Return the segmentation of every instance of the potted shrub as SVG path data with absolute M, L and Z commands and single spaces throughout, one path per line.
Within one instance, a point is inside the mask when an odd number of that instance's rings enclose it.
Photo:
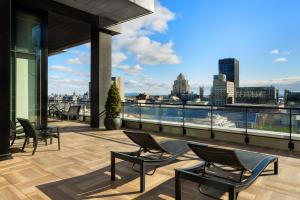
M 110 130 L 114 130 L 119 129 L 121 128 L 122 122 L 120 117 L 121 109 L 121 99 L 119 94 L 119 90 L 117 86 L 115 81 L 114 81 L 109 90 L 107 100 L 105 106 L 106 112 L 106 116 L 104 122 L 105 127 Z

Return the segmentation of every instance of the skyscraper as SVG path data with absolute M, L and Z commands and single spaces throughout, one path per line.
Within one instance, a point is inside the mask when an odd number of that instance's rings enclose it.
M 220 59 L 219 62 L 219 74 L 223 74 L 227 76 L 226 77 L 227 81 L 233 82 L 234 84 L 235 91 L 236 93 L 236 88 L 240 87 L 239 86 L 239 62 L 237 59 L 233 58 L 227 58 L 223 59 Z
M 189 94 L 190 90 L 190 87 L 187 80 L 185 78 L 182 73 L 180 73 L 177 78 L 178 79 L 174 81 L 173 90 L 171 91 L 171 95 L 173 96 L 177 96 L 181 98 L 182 97 L 188 94 Z

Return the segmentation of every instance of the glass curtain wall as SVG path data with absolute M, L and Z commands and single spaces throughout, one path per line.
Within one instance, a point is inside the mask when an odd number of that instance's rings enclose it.
M 28 119 L 32 122 L 40 123 L 41 116 L 40 113 L 40 82 L 41 60 L 41 22 L 40 18 L 32 15 L 20 12 L 17 12 L 13 19 L 13 31 L 15 34 L 12 43 L 11 52 L 12 50 L 11 77 L 11 118 L 14 122 L 19 117 Z

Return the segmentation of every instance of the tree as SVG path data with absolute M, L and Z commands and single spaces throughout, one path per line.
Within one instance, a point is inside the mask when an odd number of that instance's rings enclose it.
M 107 100 L 105 105 L 106 113 L 106 117 L 109 118 L 115 118 L 119 117 L 119 116 L 121 112 L 121 100 L 118 87 L 117 86 L 115 81 L 114 81 L 109 90 Z

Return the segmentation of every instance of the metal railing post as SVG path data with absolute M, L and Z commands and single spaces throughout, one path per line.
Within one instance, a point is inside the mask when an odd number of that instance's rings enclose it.
M 245 125 L 246 123 L 245 132 L 246 130 L 245 135 L 245 142 L 247 145 L 250 141 L 249 142 L 248 131 L 248 107 L 246 107 L 246 114 Z
M 125 106 L 125 102 L 121 102 L 122 108 L 122 113 L 121 117 L 122 121 L 122 127 L 124 127 L 124 118 Z
M 289 140 L 288 147 L 291 152 L 294 148 L 294 143 L 292 141 L 292 108 L 289 108 L 289 131 L 290 135 L 289 136 Z
M 141 104 L 138 104 L 139 112 L 139 129 L 142 129 L 142 117 L 141 114 L 142 116 L 142 111 Z
M 83 105 L 83 120 L 85 123 L 86 119 L 86 105 Z
M 182 124 L 183 122 L 182 127 L 183 131 L 182 129 L 183 132 L 183 135 L 186 135 L 185 120 L 185 103 L 183 103 L 182 106 Z
M 211 139 L 214 139 L 215 137 L 215 135 L 213 129 L 213 106 L 212 104 L 210 109 L 211 123 Z
M 162 115 L 162 111 L 161 102 L 159 105 L 159 132 L 162 132 L 162 121 L 161 123 Z

